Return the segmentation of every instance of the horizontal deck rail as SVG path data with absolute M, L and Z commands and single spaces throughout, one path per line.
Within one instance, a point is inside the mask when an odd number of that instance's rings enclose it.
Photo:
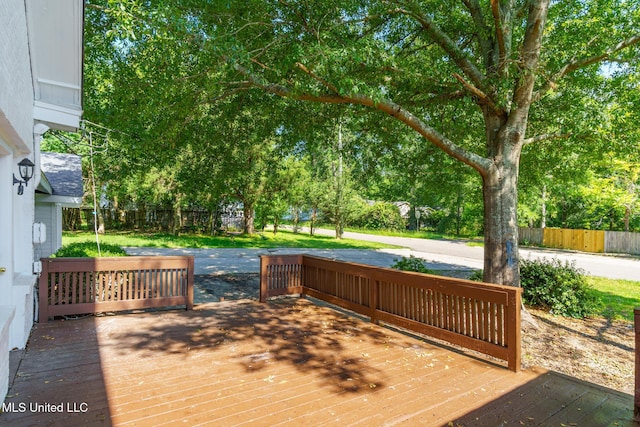
M 42 271 L 39 281 L 39 298 L 38 321 L 45 324 L 50 317 L 57 316 L 83 314 L 184 305 L 188 311 L 193 308 L 194 258 L 190 256 L 178 256 L 168 257 L 155 256 L 149 257 L 64 258 L 42 258 Z
M 488 284 L 459 279 L 382 268 L 303 255 L 261 256 L 260 302 L 274 296 L 298 294 L 311 296 L 348 309 L 368 317 L 375 323 L 384 322 L 439 339 L 507 361 L 509 369 L 519 372 L 521 356 L 520 318 L 521 288 Z
M 640 308 L 636 308 L 633 312 L 633 316 L 635 328 L 636 336 L 636 384 L 634 411 L 636 421 L 640 421 Z

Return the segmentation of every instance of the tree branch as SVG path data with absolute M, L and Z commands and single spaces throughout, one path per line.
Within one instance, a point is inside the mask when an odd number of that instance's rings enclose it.
M 470 80 L 478 87 L 482 88 L 484 85 L 484 76 L 476 66 L 471 62 L 467 56 L 446 33 L 437 26 L 429 16 L 419 12 L 414 12 L 401 8 L 396 8 L 387 12 L 390 14 L 396 14 L 408 16 L 416 19 L 432 40 L 442 48 Z
M 497 115 L 502 117 L 506 117 L 506 112 L 498 107 L 484 92 L 465 81 L 463 77 L 456 73 L 453 73 L 453 76 L 473 95 L 479 98 L 480 102 L 490 107 Z
M 558 72 L 553 75 L 536 93 L 534 97 L 534 102 L 540 99 L 553 88 L 557 86 L 558 81 L 572 72 L 577 70 L 606 60 L 611 59 L 611 55 L 629 47 L 640 43 L 640 34 L 636 34 L 608 48 L 600 54 L 589 57 L 572 60 L 563 65 Z
M 478 28 L 477 36 L 479 40 L 479 43 L 482 49 L 487 69 L 491 61 L 491 52 L 493 48 L 492 42 L 486 34 L 482 30 L 486 28 L 487 24 L 485 17 L 479 4 L 478 0 L 463 0 L 463 2 L 469 11 L 476 27 Z
M 495 29 L 499 52 L 499 57 L 500 67 L 501 69 L 507 55 L 506 53 L 505 34 L 504 35 L 503 21 L 501 16 L 500 9 L 499 0 L 491 0 L 491 8 L 494 20 Z
M 529 2 L 529 9 L 527 22 L 521 54 L 522 58 L 521 63 L 522 70 L 521 74 L 521 78 L 513 93 L 512 99 L 518 113 L 509 115 L 509 121 L 514 122 L 525 120 L 524 118 L 528 113 L 532 100 L 537 68 L 540 55 L 544 31 L 550 0 L 542 0 L 538 2 Z
M 527 145 L 538 142 L 551 139 L 564 139 L 568 138 L 572 135 L 567 133 L 565 134 L 543 134 L 528 138 L 523 141 L 523 145 Z
M 367 96 L 358 94 L 346 95 L 339 95 L 337 91 L 327 95 L 321 94 L 295 93 L 285 86 L 265 81 L 262 77 L 255 75 L 249 70 L 237 63 L 231 63 L 232 67 L 238 72 L 243 75 L 255 86 L 269 93 L 285 98 L 329 104 L 347 104 L 365 106 L 385 113 L 397 119 L 414 130 L 450 156 L 476 169 L 484 177 L 492 166 L 492 161 L 467 150 L 457 145 L 405 109 L 389 100 L 375 100 Z
M 208 103 L 213 103 L 225 99 L 242 92 L 247 90 L 252 87 L 248 82 L 244 82 L 243 84 L 239 84 L 237 88 L 231 89 L 226 91 L 222 93 L 217 96 L 207 99 Z
M 306 66 L 299 62 L 296 62 L 296 67 L 298 68 L 327 88 L 333 93 L 336 94 L 340 93 L 336 87 L 325 80 L 321 78 L 308 69 Z

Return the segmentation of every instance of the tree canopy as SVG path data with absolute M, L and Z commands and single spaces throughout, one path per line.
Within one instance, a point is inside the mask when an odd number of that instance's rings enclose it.
M 280 154 L 295 147 L 332 144 L 336 140 L 313 140 L 328 130 L 330 121 L 346 114 L 361 166 L 376 159 L 413 159 L 404 167 L 395 167 L 413 187 L 430 180 L 460 183 L 454 193 L 467 194 L 465 167 L 478 173 L 483 193 L 485 250 L 484 280 L 518 286 L 518 183 L 523 156 L 523 170 L 531 171 L 530 189 L 552 188 L 548 177 L 558 177 L 568 159 L 612 151 L 638 153 L 637 127 L 629 123 L 638 113 L 638 59 L 640 52 L 640 4 L 623 0 L 554 1 L 546 0 L 464 0 L 457 2 L 437 0 L 304 1 L 92 0 L 87 2 L 87 117 L 126 131 L 130 161 L 156 166 L 175 162 L 175 150 L 188 146 L 195 159 L 209 158 L 211 168 L 228 159 L 218 155 L 243 146 L 255 147 L 278 138 Z M 430 152 L 433 146 L 461 165 L 436 179 L 446 159 Z M 379 166 L 355 168 L 364 177 L 380 172 Z M 245 165 L 228 165 L 230 169 L 247 170 Z

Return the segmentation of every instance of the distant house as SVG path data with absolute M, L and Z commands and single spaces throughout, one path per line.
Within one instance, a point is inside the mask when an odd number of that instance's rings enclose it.
M 411 207 L 410 203 L 405 201 L 395 201 L 397 202 L 393 202 L 393 203 L 398 209 L 402 218 L 407 219 L 409 219 Z
M 41 173 L 40 144 L 44 133 L 51 129 L 75 131 L 79 128 L 82 108 L 83 28 L 84 0 L 1 0 L 0 5 L 0 402 L 4 400 L 8 389 L 9 371 L 9 351 L 15 348 L 25 348 L 34 320 L 34 295 L 38 266 L 35 258 L 38 245 L 33 243 L 39 237 L 35 226 L 35 189 L 48 187 Z
M 228 230 L 242 230 L 244 223 L 244 204 L 241 202 L 228 202 L 222 206 L 221 221 L 221 225 L 223 229 Z
M 35 259 L 47 257 L 56 252 L 62 246 L 62 207 L 69 207 L 80 208 L 83 195 L 83 187 L 81 157 L 73 154 L 47 153 L 42 152 L 41 157 L 41 168 L 42 174 L 40 183 L 36 191 L 35 200 L 35 222 L 44 224 L 44 242 L 35 244 Z

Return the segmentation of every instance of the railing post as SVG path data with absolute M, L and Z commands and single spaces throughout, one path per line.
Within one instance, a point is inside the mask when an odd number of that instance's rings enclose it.
M 48 295 L 48 286 L 49 274 L 48 270 L 49 264 L 48 259 L 44 258 L 46 259 L 41 259 L 42 268 L 39 279 L 38 284 L 38 323 L 48 323 L 48 304 L 49 300 Z
M 634 311 L 635 337 L 635 389 L 634 410 L 635 420 L 640 422 L 640 308 L 636 308 Z
M 268 277 L 267 273 L 268 261 L 268 256 L 262 255 L 260 258 L 260 293 L 259 300 L 263 303 L 267 301 L 268 295 Z
M 513 292 L 508 292 L 507 319 L 507 336 L 508 358 L 508 369 L 518 373 L 521 368 L 521 288 L 514 288 Z
M 193 310 L 194 298 L 194 276 L 195 272 L 194 271 L 195 265 L 194 256 L 188 256 L 187 259 L 188 270 L 187 275 L 187 299 L 186 310 Z

